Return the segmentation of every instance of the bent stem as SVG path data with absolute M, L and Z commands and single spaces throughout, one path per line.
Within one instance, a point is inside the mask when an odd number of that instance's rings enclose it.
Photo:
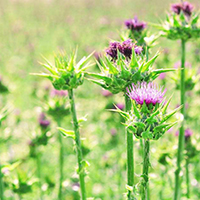
M 126 130 L 127 138 L 127 182 L 128 186 L 132 187 L 133 189 L 134 185 L 134 150 L 133 146 L 134 146 L 133 138 L 133 134 L 128 131 L 128 129 Z M 131 109 L 131 102 L 128 96 L 125 93 L 125 101 L 126 111 L 130 111 Z M 128 190 L 128 195 L 127 193 L 128 200 L 132 200 L 134 195 L 134 193 L 130 190 Z
M 76 151 L 77 151 L 78 167 L 79 177 L 80 185 L 82 200 L 86 200 L 86 196 L 85 183 L 84 179 L 85 177 L 85 172 L 82 163 L 83 159 L 81 145 L 80 135 L 79 131 L 79 127 L 77 118 L 76 114 L 75 103 L 73 94 L 73 90 L 71 89 L 68 90 L 68 91 L 70 103 L 71 109 L 71 114 L 73 119 L 73 123 L 75 135 Z
M 0 163 L 0 200 L 3 200 L 4 198 L 4 192 L 3 179 L 2 169 L 1 162 Z
M 181 113 L 183 116 L 183 120 L 180 128 L 179 135 L 178 149 L 177 160 L 177 168 L 175 172 L 175 187 L 174 200 L 178 200 L 180 198 L 181 182 L 180 178 L 181 164 L 183 159 L 184 149 L 184 144 L 185 140 L 184 135 L 184 124 L 185 118 L 184 120 L 185 114 L 185 46 L 186 42 L 185 40 L 181 40 L 181 47 L 182 53 L 181 51 L 182 56 L 181 61 L 181 69 L 182 67 L 181 74 L 180 86 L 181 92 L 181 103 L 182 107 L 181 109 Z
M 148 183 L 149 179 L 148 174 L 150 162 L 149 160 L 150 154 L 150 143 L 149 139 L 144 139 L 144 148 L 143 165 L 143 170 L 142 179 L 143 177 L 141 184 L 141 200 L 147 200 L 148 198 Z
M 64 154 L 63 141 L 62 136 L 63 135 L 59 134 L 59 143 L 60 147 L 59 158 L 59 176 L 60 174 L 59 181 L 59 188 L 58 199 L 60 200 L 64 199 L 61 197 L 63 196 L 62 194 L 62 190 L 63 176 L 64 178 L 63 173 L 64 158 Z M 57 120 L 58 127 L 62 127 L 61 126 L 60 120 Z

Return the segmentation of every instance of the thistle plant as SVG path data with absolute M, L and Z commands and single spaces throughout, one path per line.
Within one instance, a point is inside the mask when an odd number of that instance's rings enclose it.
M 146 55 L 146 60 L 148 60 L 149 50 L 151 48 L 155 45 L 156 39 L 157 41 L 158 36 L 150 33 L 147 28 L 147 23 L 143 21 L 139 21 L 137 17 L 136 15 L 133 19 L 124 20 L 126 21 L 124 23 L 127 28 L 128 31 L 124 33 L 122 33 L 121 37 L 124 41 L 127 38 L 131 38 L 132 40 L 136 42 L 136 44 L 142 47 L 142 53 Z
M 86 200 L 85 177 L 85 162 L 83 160 L 81 144 L 79 128 L 79 124 L 77 118 L 75 105 L 74 94 L 73 90 L 77 88 L 79 86 L 83 84 L 84 78 L 84 70 L 91 66 L 91 65 L 88 61 L 92 54 L 87 57 L 83 57 L 79 62 L 76 62 L 77 52 L 78 51 L 74 51 L 71 56 L 72 57 L 67 57 L 66 55 L 62 54 L 55 56 L 55 65 L 51 64 L 48 60 L 47 63 L 42 65 L 52 74 L 41 73 L 43 74 L 33 74 L 48 78 L 52 83 L 52 84 L 56 90 L 67 90 L 68 92 L 69 99 L 70 103 L 70 109 L 73 122 L 74 130 L 66 133 L 63 128 L 59 129 L 64 133 L 62 134 L 67 135 L 71 134 L 71 138 L 75 139 L 77 157 L 78 163 L 78 171 L 80 184 L 81 194 L 82 200 Z
M 129 32 L 128 34 L 130 38 L 134 39 L 135 40 L 136 40 L 138 45 L 142 45 L 143 46 L 145 42 L 144 39 L 146 36 L 147 32 L 146 27 L 147 27 L 147 23 L 143 21 L 139 21 L 137 16 L 136 16 L 132 19 L 125 20 L 125 22 L 124 23 L 127 28 Z
M 198 83 L 200 75 L 198 74 L 196 69 L 192 68 L 187 68 L 185 65 L 185 91 L 189 91 L 193 90 L 196 84 Z M 172 79 L 175 83 L 177 91 L 178 90 L 180 90 L 180 84 L 181 70 L 177 70 L 175 74 L 174 72 L 171 76 Z
M 165 90 L 159 88 L 151 82 L 147 83 L 148 82 L 138 82 L 137 84 L 133 84 L 127 88 L 127 95 L 131 100 L 132 108 L 130 112 L 125 112 L 118 109 L 117 111 L 124 117 L 126 129 L 138 139 L 142 139 L 144 144 L 143 163 L 143 169 L 141 177 L 141 180 L 138 185 L 140 194 L 142 200 L 147 200 L 147 191 L 149 182 L 149 178 L 148 173 L 149 175 L 150 157 L 150 140 L 157 140 L 164 135 L 166 131 L 170 129 L 176 122 L 173 123 L 168 121 L 177 111 L 179 108 L 167 114 L 167 109 L 169 105 L 171 98 L 164 104 L 164 98 Z
M 39 195 L 39 199 L 41 200 L 43 199 L 42 182 L 42 171 L 41 158 L 42 152 L 40 151 L 40 147 L 42 146 L 46 146 L 50 137 L 50 135 L 47 135 L 48 131 L 49 131 L 50 121 L 46 119 L 46 117 L 44 113 L 41 113 L 39 117 L 38 122 L 40 129 L 40 134 L 38 134 L 28 143 L 29 145 L 29 156 L 33 158 L 35 161 L 36 165 L 36 169 L 38 181 L 38 187 L 40 192 Z
M 190 161 L 196 154 L 196 149 L 192 146 L 191 141 L 191 136 L 193 135 L 193 131 L 191 129 L 187 128 L 186 130 L 185 128 L 185 135 L 184 133 L 185 141 L 185 151 L 186 149 L 185 157 L 185 161 L 186 177 L 186 181 L 187 191 L 186 196 L 189 200 L 190 196 L 190 180 L 189 167 Z M 177 130 L 176 135 L 177 136 L 179 136 L 179 132 Z
M 101 71 L 100 75 L 96 73 L 87 72 L 88 77 L 89 75 L 91 81 L 99 85 L 103 88 L 110 91 L 111 93 L 116 94 L 121 92 L 126 93 L 126 88 L 133 83 L 137 83 L 139 81 L 147 81 L 145 82 L 151 81 L 157 78 L 160 74 L 166 72 L 173 71 L 176 69 L 153 69 L 153 65 L 155 61 L 159 55 L 158 53 L 152 58 L 148 61 L 142 59 L 140 55 L 143 47 L 139 47 L 134 44 L 131 39 L 129 39 L 121 43 L 119 42 L 111 42 L 109 46 L 106 50 L 106 55 L 99 59 L 99 63 L 97 60 L 97 63 Z
M 160 25 L 156 25 L 157 28 L 161 30 L 160 35 L 165 37 L 171 40 L 181 40 L 181 66 L 180 85 L 180 89 L 181 105 L 183 105 L 181 111 L 181 112 L 184 118 L 185 114 L 185 92 L 186 88 L 185 79 L 185 65 L 186 43 L 187 43 L 189 39 L 196 39 L 200 37 L 200 32 L 199 15 L 194 12 L 193 11 L 193 5 L 188 2 L 180 2 L 182 3 L 173 4 L 171 7 L 172 13 L 168 15 L 165 22 L 164 22 Z M 175 187 L 174 200 L 176 200 L 180 199 L 181 180 L 180 179 L 181 164 L 183 160 L 184 144 L 184 126 L 185 120 L 183 120 L 180 129 L 178 148 L 177 161 L 177 168 L 175 172 Z
M 48 114 L 54 119 L 57 124 L 58 127 L 61 127 L 61 124 L 65 116 L 67 116 L 69 113 L 70 112 L 69 105 L 66 98 L 67 98 L 68 92 L 64 90 L 57 90 L 53 89 L 52 91 L 51 89 L 50 98 L 49 96 L 47 102 L 44 107 L 47 113 Z M 59 195 L 58 193 L 59 199 L 62 199 L 62 186 L 64 178 L 63 170 L 64 168 L 64 152 L 63 139 L 61 134 L 58 135 L 59 139 L 60 148 L 59 163 L 59 171 L 60 175 L 59 182 Z
M 148 61 L 142 59 L 140 55 L 143 48 L 137 46 L 133 43 L 131 39 L 129 39 L 121 43 L 119 42 L 111 42 L 109 47 L 105 50 L 107 55 L 99 59 L 99 63 L 97 60 L 97 63 L 101 71 L 101 74 L 91 73 L 88 72 L 87 74 L 90 78 L 91 81 L 99 85 L 105 89 L 110 91 L 111 93 L 116 94 L 122 92 L 125 97 L 125 106 L 127 112 L 131 110 L 131 104 L 130 100 L 126 94 L 126 88 L 130 86 L 132 83 L 136 83 L 139 81 L 144 81 L 148 82 L 156 79 L 159 75 L 161 73 L 169 71 L 173 71 L 175 69 L 153 69 L 153 65 L 155 61 L 159 54 L 157 54 L 152 58 Z M 128 199 L 132 199 L 133 194 L 134 178 L 134 160 L 133 145 L 134 147 L 133 139 L 133 135 L 127 128 L 127 187 L 128 193 L 127 195 Z

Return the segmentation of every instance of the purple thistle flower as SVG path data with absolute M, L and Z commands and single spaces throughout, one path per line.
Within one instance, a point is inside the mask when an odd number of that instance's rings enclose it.
M 135 44 L 133 44 L 131 39 L 129 39 L 123 42 L 121 43 L 123 44 L 119 44 L 118 48 L 119 50 L 125 57 L 130 59 L 132 54 L 132 49 L 134 45 Z
M 166 76 L 166 74 L 165 73 L 161 73 L 158 77 L 160 80 L 164 80 Z
M 139 55 L 142 53 L 143 49 L 141 46 L 136 46 L 135 44 L 134 49 L 136 54 Z
M 140 55 L 143 49 L 141 46 L 138 46 L 134 45 L 134 44 L 131 39 L 127 39 L 127 40 L 121 43 L 121 44 L 118 42 L 110 42 L 110 44 L 108 48 L 106 50 L 107 55 L 111 56 L 112 59 L 115 60 L 117 59 L 117 55 L 118 51 L 124 55 L 127 59 L 131 59 L 132 51 L 132 50 L 134 46 L 135 53 L 138 55 Z
M 174 13 L 179 14 L 180 14 L 180 13 L 182 9 L 182 5 L 179 3 L 175 3 L 177 4 L 173 4 L 171 5 L 171 9 Z
M 104 97 L 108 97 L 113 95 L 110 91 L 106 90 L 103 89 L 101 93 Z
M 126 106 L 122 103 L 117 103 L 116 106 L 121 110 L 123 110 L 125 107 Z
M 188 2 L 183 2 L 182 9 L 185 15 L 187 16 L 191 16 L 193 8 L 194 8 L 192 4 Z
M 186 130 L 185 128 L 185 137 L 186 139 L 192 136 L 193 133 L 191 129 L 187 128 Z M 178 136 L 179 136 L 179 131 L 176 131 L 175 135 Z
M 50 125 L 50 121 L 46 119 L 46 117 L 44 113 L 41 113 L 38 120 L 39 124 L 42 128 L 46 128 Z
M 161 103 L 163 100 L 164 95 L 166 91 L 161 88 L 157 88 L 157 86 L 150 82 L 150 83 L 143 82 L 141 83 L 138 82 L 138 84 L 133 84 L 128 88 L 127 89 L 127 95 L 138 104 L 143 105 L 145 102 L 147 105 L 151 104 L 155 105 Z
M 181 4 L 172 4 L 171 9 L 174 13 L 179 14 L 180 14 L 180 13 L 182 10 L 184 14 L 189 17 L 191 16 L 193 9 L 194 8 L 192 4 L 188 2 L 184 2 Z
M 115 41 L 116 42 L 110 42 L 109 47 L 105 50 L 107 55 L 109 55 L 113 60 L 117 59 L 117 53 L 120 43 Z
M 135 19 L 129 19 L 124 22 L 127 28 L 133 31 L 137 31 L 137 32 L 141 31 L 146 28 L 146 23 L 144 22 L 139 22 L 137 17 L 133 18 Z
M 59 97 L 63 97 L 68 95 L 68 92 L 64 90 L 58 90 L 55 89 L 51 90 L 51 92 L 50 96 L 53 97 L 58 96 Z

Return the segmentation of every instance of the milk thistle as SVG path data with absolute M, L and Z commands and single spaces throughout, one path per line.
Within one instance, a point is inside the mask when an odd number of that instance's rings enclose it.
M 41 135 L 36 138 L 35 137 L 35 141 L 33 141 L 32 145 L 35 145 L 36 149 L 36 158 L 37 170 L 37 174 L 39 181 L 38 179 L 38 184 L 40 191 L 40 200 L 44 199 L 43 198 L 42 183 L 41 177 L 42 179 L 41 162 L 41 151 L 39 150 L 39 146 L 42 145 L 47 145 L 48 140 L 47 133 L 49 129 L 50 123 L 50 121 L 46 119 L 46 117 L 44 113 L 41 113 L 38 120 L 40 128 L 41 128 Z
M 133 19 L 124 20 L 126 21 L 124 23 L 127 28 L 127 31 L 121 35 L 121 38 L 127 38 L 127 37 L 132 39 L 132 40 L 136 42 L 136 44 L 142 47 L 141 52 L 146 55 L 146 60 L 148 60 L 149 50 L 151 48 L 154 46 L 156 41 L 158 37 L 157 35 L 152 35 L 147 29 L 147 23 L 143 21 L 139 21 L 136 15 Z
M 200 32 L 199 15 L 193 12 L 193 5 L 192 5 L 188 2 L 182 2 L 177 4 L 173 4 L 171 7 L 172 13 L 168 15 L 166 21 L 161 25 L 156 25 L 157 28 L 161 30 L 160 35 L 166 37 L 171 40 L 181 40 L 181 66 L 180 85 L 180 89 L 181 105 L 183 105 L 181 111 L 181 112 L 184 118 L 185 116 L 185 89 L 186 91 L 185 82 L 185 57 L 186 51 L 185 51 L 188 40 L 194 38 L 192 39 L 199 38 L 200 36 Z M 180 128 L 179 140 L 178 145 L 177 164 L 177 168 L 175 172 L 175 187 L 174 200 L 176 200 L 180 199 L 181 182 L 180 177 L 181 168 L 181 164 L 183 160 L 184 148 L 184 127 L 185 119 L 183 119 L 182 124 Z
M 121 42 L 111 42 L 109 47 L 106 50 L 106 55 L 101 57 L 99 61 L 96 62 L 101 70 L 101 74 L 91 73 L 87 73 L 88 76 L 92 77 L 91 81 L 99 85 L 105 89 L 110 91 L 111 93 L 116 94 L 122 92 L 125 98 L 125 108 L 128 113 L 131 109 L 131 102 L 129 98 L 126 94 L 127 93 L 126 88 L 130 86 L 132 83 L 136 83 L 139 81 L 144 81 L 148 82 L 153 80 L 158 77 L 160 73 L 169 71 L 173 71 L 173 69 L 153 69 L 153 65 L 155 61 L 159 54 L 157 54 L 152 58 L 148 61 L 142 59 L 140 55 L 142 48 L 137 46 L 133 43 L 131 39 Z M 127 144 L 127 196 L 129 200 L 134 198 L 133 189 L 134 191 L 134 155 L 133 151 L 134 149 L 133 134 L 126 128 Z
M 45 77 L 51 80 L 52 84 L 56 90 L 67 90 L 70 103 L 70 107 L 72 119 L 73 121 L 74 131 L 67 131 L 61 128 L 58 129 L 66 136 L 74 139 L 76 145 L 76 149 L 78 165 L 78 171 L 80 184 L 81 196 L 82 200 L 86 200 L 85 176 L 85 166 L 87 166 L 87 162 L 83 160 L 81 144 L 79 129 L 79 123 L 77 118 L 75 105 L 74 94 L 73 90 L 77 88 L 79 86 L 83 84 L 84 78 L 84 70 L 90 66 L 92 65 L 88 62 L 88 61 L 92 54 L 87 57 L 83 57 L 78 63 L 76 62 L 77 52 L 78 51 L 74 51 L 71 56 L 70 58 L 69 58 L 63 54 L 61 54 L 55 57 L 55 66 L 51 64 L 51 63 L 47 61 L 47 64 L 43 64 L 43 66 L 52 74 L 41 73 L 43 74 L 35 74 L 33 75 L 38 75 L 44 77 Z
M 164 101 L 165 90 L 159 88 L 151 82 L 147 83 L 148 82 L 139 82 L 135 84 L 133 83 L 131 86 L 127 87 L 127 95 L 131 100 L 132 108 L 130 112 L 125 112 L 118 109 L 118 111 L 124 118 L 126 122 L 125 123 L 126 129 L 131 133 L 138 139 L 142 139 L 144 144 L 143 163 L 143 169 L 141 177 L 141 181 L 139 183 L 139 190 L 142 200 L 147 200 L 147 192 L 149 181 L 149 175 L 148 177 L 150 162 L 150 140 L 157 140 L 164 135 L 164 133 L 172 127 L 176 122 L 174 124 L 166 121 L 171 118 L 177 111 L 179 108 L 169 113 L 166 113 L 168 107 L 171 99 L 168 100 L 165 104 Z
M 50 93 L 50 95 L 46 104 L 45 105 L 45 109 L 48 115 L 49 114 L 56 122 L 58 127 L 61 127 L 61 124 L 65 116 L 67 116 L 70 112 L 70 107 L 66 100 L 68 93 L 68 92 L 64 90 L 60 90 L 52 89 Z M 58 136 L 60 148 L 59 157 L 59 171 L 60 175 L 59 182 L 59 191 L 58 193 L 59 199 L 62 199 L 62 186 L 64 178 L 63 170 L 64 168 L 64 152 L 63 139 L 61 134 L 58 135 Z

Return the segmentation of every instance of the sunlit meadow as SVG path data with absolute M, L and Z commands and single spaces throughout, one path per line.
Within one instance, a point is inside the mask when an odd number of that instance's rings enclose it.
M 0 200 L 135 200 L 187 200 L 200 200 L 200 194 L 200 41 L 200 20 L 198 16 L 200 5 L 199 0 L 192 0 L 188 2 L 177 1 L 141 0 L 112 0 L 108 1 L 82 0 L 73 1 L 67 0 L 0 0 L 0 159 Z

